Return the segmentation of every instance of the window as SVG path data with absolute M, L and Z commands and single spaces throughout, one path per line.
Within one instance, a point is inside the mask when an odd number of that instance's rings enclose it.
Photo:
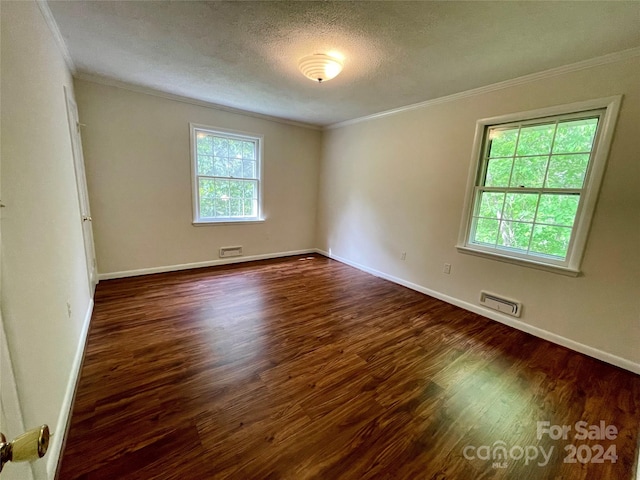
M 604 169 L 607 154 L 620 101 L 620 96 L 601 100 L 479 121 L 476 132 L 476 145 L 464 220 L 458 247 L 461 251 L 575 275 L 579 272 L 579 266 Z
M 191 124 L 193 184 L 194 223 L 248 222 L 261 220 L 261 167 L 263 138 L 260 136 L 211 128 Z

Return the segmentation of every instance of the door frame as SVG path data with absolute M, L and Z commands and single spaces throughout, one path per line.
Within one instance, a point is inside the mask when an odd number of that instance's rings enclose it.
M 86 262 L 90 297 L 93 298 L 95 288 L 98 282 L 98 277 L 91 215 L 89 201 L 80 128 L 77 106 L 72 94 L 66 86 L 64 88 L 66 104 L 76 181 L 79 205 L 81 226 L 83 235 Z

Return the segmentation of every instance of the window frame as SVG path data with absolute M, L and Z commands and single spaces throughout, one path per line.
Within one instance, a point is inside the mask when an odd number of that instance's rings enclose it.
M 579 275 L 591 223 L 605 170 L 607 160 L 622 99 L 622 95 L 603 98 L 481 119 L 476 122 L 476 128 L 462 217 L 458 240 L 456 247 L 459 252 L 571 276 Z M 477 187 L 483 187 L 483 174 L 486 168 L 484 157 L 489 129 L 493 127 L 501 127 L 529 122 L 557 120 L 561 117 L 592 113 L 597 110 L 602 110 L 585 178 L 572 232 L 565 261 L 515 252 L 511 253 L 506 249 L 499 249 L 481 246 L 470 241 L 477 193 Z
M 248 224 L 264 222 L 263 210 L 263 194 L 264 162 L 263 158 L 264 142 L 264 135 L 242 131 L 229 129 L 194 123 L 190 123 L 191 182 L 192 186 L 192 224 L 195 226 Z M 255 216 L 249 217 L 200 217 L 200 208 L 199 178 L 203 176 L 198 174 L 197 163 L 197 132 L 203 132 L 239 140 L 255 142 L 256 146 L 257 201 L 257 211 Z M 208 178 L 212 176 L 203 175 Z

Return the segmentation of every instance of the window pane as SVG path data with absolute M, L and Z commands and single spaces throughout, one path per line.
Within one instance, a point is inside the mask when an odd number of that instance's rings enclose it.
M 589 160 L 589 154 L 583 154 L 581 155 L 552 155 L 550 162 L 545 188 L 582 188 L 584 181 Z
M 218 217 L 228 217 L 229 215 L 229 200 L 227 199 L 218 199 L 214 201 L 215 216 Z
M 529 223 L 520 223 L 516 222 L 502 221 L 500 224 L 500 230 L 498 238 L 498 245 L 500 246 L 512 248 L 526 251 L 528 248 L 533 224 Z
M 199 199 L 200 203 L 199 208 L 201 217 L 214 217 L 214 201 L 215 197 L 214 188 L 214 180 L 201 178 L 199 180 Z
M 579 202 L 579 195 L 543 194 L 541 198 L 536 220 L 536 223 L 546 223 L 556 225 L 572 226 L 574 222 Z
M 491 129 L 489 135 L 491 140 L 489 157 L 493 158 L 498 157 L 509 157 L 514 155 L 518 129 L 514 129 L 503 130 L 497 129 Z
M 480 157 L 472 173 L 475 182 L 467 195 L 472 204 L 464 207 L 467 218 L 460 235 L 468 234 L 460 248 L 488 256 L 498 256 L 517 265 L 527 261 L 572 274 L 579 270 L 589 226 L 578 220 L 591 215 L 597 200 L 599 186 L 602 180 L 606 152 L 598 153 L 596 148 L 608 146 L 608 141 L 614 133 L 610 122 L 605 122 L 612 114 L 609 107 L 614 104 L 604 100 L 593 101 L 594 109 L 576 109 L 569 105 L 502 117 L 501 122 L 485 126 L 483 134 L 476 137 L 474 152 L 479 152 Z M 581 240 L 574 245 L 574 235 Z
M 521 130 L 518 142 L 517 153 L 518 156 L 529 155 L 541 155 L 548 154 L 551 150 L 551 145 L 555 128 L 555 124 L 548 124 L 544 125 L 539 125 L 524 127 Z
M 228 157 L 228 140 L 224 138 L 218 137 L 214 137 L 214 155 L 222 157 Z
M 509 183 L 509 179 L 511 174 L 511 169 L 513 161 L 510 157 L 505 159 L 489 159 L 486 176 L 484 186 L 500 187 L 507 187 Z
M 480 219 L 476 219 L 475 229 L 471 240 L 476 243 L 483 243 L 493 245 L 495 245 L 498 233 L 499 222 L 498 220 L 478 218 Z
M 244 202 L 244 215 L 246 216 L 250 216 L 254 217 L 257 216 L 257 200 L 253 200 L 245 199 Z
M 240 133 L 228 133 L 197 128 L 193 130 L 194 154 L 194 173 L 197 184 L 194 193 L 198 202 L 198 215 L 204 221 L 225 221 L 226 217 L 241 220 L 246 217 L 257 217 L 260 209 L 259 201 L 260 177 L 259 139 Z
M 243 142 L 239 140 L 230 140 L 228 141 L 229 149 L 229 155 L 227 155 L 231 158 L 242 158 L 243 150 Z
M 246 159 L 251 159 L 251 160 L 255 159 L 255 144 L 252 142 L 243 142 L 243 158 Z
M 571 228 L 565 227 L 548 226 L 542 225 L 536 225 L 534 229 L 530 250 L 532 252 L 558 257 L 562 259 L 566 258 L 571 234 Z
M 554 153 L 584 152 L 591 152 L 593 141 L 597 127 L 598 118 L 573 121 L 562 122 L 558 125 L 558 129 L 554 143 L 553 150 Z
M 243 163 L 243 178 L 256 178 L 256 163 L 257 162 L 244 160 Z
M 230 182 L 229 180 L 230 197 L 234 199 L 242 199 L 244 195 L 243 196 L 244 188 L 244 182 L 240 180 L 231 180 Z
M 230 201 L 229 199 L 230 216 L 235 217 L 239 217 L 243 216 L 243 200 L 241 199 L 231 199 Z
M 198 155 L 205 154 L 209 155 L 213 154 L 213 139 L 211 136 L 201 132 L 197 132 L 197 151 Z
M 215 176 L 222 176 L 226 177 L 230 175 L 229 174 L 228 163 L 226 157 L 214 157 L 213 174 Z
M 243 163 L 241 159 L 230 158 L 228 163 L 229 165 L 229 176 L 236 178 L 243 178 Z
M 250 200 L 257 199 L 257 182 L 243 182 L 243 188 L 244 198 Z
M 503 218 L 507 220 L 530 221 L 534 220 L 538 198 L 538 194 L 532 193 L 508 193 L 506 196 Z
M 478 216 L 499 219 L 502 217 L 502 211 L 504 202 L 505 194 L 500 192 L 481 192 L 480 205 Z
M 536 157 L 530 157 L 516 158 L 510 183 L 511 186 L 531 188 L 539 188 L 543 186 L 548 160 L 548 156 L 540 156 Z
M 229 180 L 224 180 L 216 179 L 213 180 L 214 184 L 213 191 L 215 198 L 220 199 L 229 199 Z
M 203 155 L 198 155 L 197 159 L 198 169 L 198 175 L 214 175 L 214 161 L 213 156 L 201 154 Z

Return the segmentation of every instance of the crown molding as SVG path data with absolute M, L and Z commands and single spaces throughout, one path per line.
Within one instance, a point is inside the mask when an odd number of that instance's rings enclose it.
M 577 62 L 562 66 L 473 89 L 393 109 L 324 126 L 291 120 L 227 106 L 170 93 L 148 87 L 128 83 L 97 75 L 78 72 L 75 66 L 65 42 L 46 0 L 35 0 L 50 30 L 67 66 L 75 78 L 95 83 L 159 97 L 180 102 L 260 119 L 299 127 L 314 130 L 330 130 L 368 121 L 409 111 L 441 104 L 537 81 L 543 79 L 630 59 L 640 56 L 640 47 L 636 47 Z
M 477 88 L 397 108 L 325 126 L 323 130 L 335 129 L 413 110 L 450 102 L 465 98 L 484 94 L 548 78 L 595 67 L 627 60 L 640 56 L 640 47 L 633 48 L 624 50 L 574 63 L 519 77 Z
M 318 131 L 322 130 L 322 127 L 318 125 L 300 122 L 283 118 L 240 109 L 170 93 L 143 86 L 131 84 L 110 78 L 86 73 L 79 72 L 74 74 L 74 78 L 84 81 L 122 89 L 134 92 L 158 97 L 183 103 L 204 107 L 226 112 L 255 118 Z
M 63 37 L 55 20 L 48 4 L 46 0 L 35 0 L 44 19 L 50 31 L 54 38 L 54 40 L 68 68 L 73 75 L 77 72 L 73 61 Z

